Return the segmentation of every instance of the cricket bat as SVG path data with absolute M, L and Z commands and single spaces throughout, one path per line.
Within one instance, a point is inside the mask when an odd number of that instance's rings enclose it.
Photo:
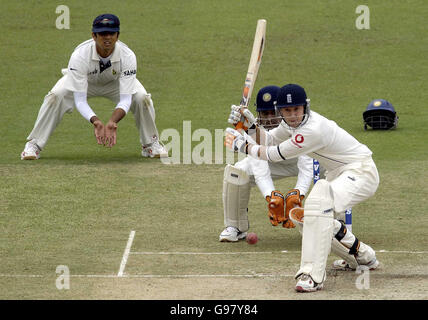
M 259 19 L 257 22 L 257 26 L 251 55 L 248 69 L 244 85 L 240 106 L 247 109 L 249 103 L 254 86 L 256 80 L 262 57 L 264 49 L 265 44 L 266 30 L 266 19 Z M 235 129 L 238 130 L 244 128 L 242 120 L 235 125 Z

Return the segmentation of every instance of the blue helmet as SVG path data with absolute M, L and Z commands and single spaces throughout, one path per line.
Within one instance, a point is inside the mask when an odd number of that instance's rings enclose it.
M 394 108 L 391 103 L 386 100 L 382 99 L 376 99 L 371 101 L 363 113 L 364 128 L 366 131 L 368 126 L 375 130 L 384 130 L 393 129 L 397 127 L 398 121 L 398 117 Z
M 305 124 L 309 118 L 310 110 L 310 99 L 308 99 L 304 88 L 299 85 L 295 84 L 288 84 L 282 87 L 281 86 L 277 99 L 276 108 L 280 114 L 279 109 L 283 108 L 300 106 L 304 106 L 304 117 L 299 126 L 299 127 Z M 283 117 L 284 122 L 288 126 L 286 121 Z M 296 129 L 291 127 L 290 127 L 290 129 Z
M 256 110 L 257 112 L 264 111 L 275 110 L 275 101 L 276 103 L 278 93 L 280 88 L 277 86 L 266 86 L 259 90 L 256 100 Z
M 278 98 L 276 106 L 279 108 L 298 106 L 302 105 L 305 106 L 307 105 L 307 96 L 305 90 L 300 86 L 296 84 L 287 84 L 281 88 L 278 94 Z
M 271 85 L 273 86 L 267 86 L 260 89 L 257 95 L 256 102 L 256 109 L 258 116 L 256 120 L 258 124 L 267 130 L 270 130 L 278 126 L 282 119 L 282 118 L 278 116 L 276 112 L 275 105 L 280 87 Z

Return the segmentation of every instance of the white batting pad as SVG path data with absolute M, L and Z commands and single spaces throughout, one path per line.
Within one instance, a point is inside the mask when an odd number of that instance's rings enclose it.
M 250 195 L 250 190 L 249 177 L 247 173 L 231 165 L 227 165 L 224 171 L 223 194 L 224 220 L 225 227 L 232 226 L 237 228 L 242 232 L 248 231 L 249 227 L 248 214 L 247 214 Z
M 305 202 L 304 209 L 304 218 L 303 229 L 302 246 L 301 263 L 300 268 L 296 275 L 296 278 L 303 273 L 310 275 L 314 281 L 319 283 L 324 281 L 327 258 L 330 252 L 333 233 L 334 205 L 333 198 L 331 194 L 329 182 L 323 179 L 316 183 Z

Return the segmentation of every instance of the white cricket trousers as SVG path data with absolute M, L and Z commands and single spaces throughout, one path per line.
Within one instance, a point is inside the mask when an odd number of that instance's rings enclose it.
M 65 113 L 71 113 L 75 106 L 73 92 L 65 88 L 66 78 L 66 73 L 55 85 L 45 97 L 42 105 L 40 109 L 33 129 L 27 138 L 27 140 L 35 139 L 38 146 L 43 150 L 49 138 L 57 126 L 61 121 Z M 130 109 L 134 116 L 136 125 L 140 135 L 140 143 L 144 145 L 152 143 L 154 139 L 159 137 L 155 122 L 155 111 L 152 104 L 148 107 L 143 103 L 143 99 L 147 94 L 147 92 L 141 83 L 136 79 L 136 85 L 137 91 L 132 97 L 132 101 Z M 120 101 L 119 83 L 114 81 L 105 85 L 101 86 L 88 85 L 88 90 L 87 95 L 88 99 L 92 97 L 104 97 L 109 99 L 116 104 Z
M 341 225 L 335 218 L 342 213 L 348 208 L 352 207 L 366 200 L 375 194 L 379 184 L 379 175 L 375 164 L 371 157 L 364 161 L 352 163 L 327 173 L 326 180 L 320 180 L 313 188 L 306 200 L 304 205 L 305 215 L 303 226 L 302 246 L 301 265 L 296 277 L 303 273 L 310 274 L 313 280 L 318 283 L 324 280 L 327 257 L 330 252 L 332 239 L 339 230 Z M 357 260 L 361 263 L 365 264 L 375 257 L 373 249 L 361 241 Z M 355 236 L 348 230 L 346 236 L 355 240 Z M 317 185 L 322 181 L 322 185 Z M 333 211 L 328 209 L 333 207 Z
M 330 183 L 331 190 L 333 194 L 335 216 L 341 213 L 344 213 L 346 209 L 350 208 L 364 201 L 374 195 L 379 185 L 379 178 L 378 171 L 374 162 L 370 156 L 367 160 L 350 164 L 338 169 L 327 173 L 326 178 Z

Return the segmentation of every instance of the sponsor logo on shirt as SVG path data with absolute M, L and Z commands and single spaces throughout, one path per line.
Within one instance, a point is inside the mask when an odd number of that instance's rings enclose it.
M 94 70 L 88 73 L 88 77 L 90 75 L 94 75 L 98 73 L 98 70 L 95 68 Z
M 304 138 L 301 134 L 297 134 L 294 138 L 294 139 L 291 140 L 292 143 L 299 148 L 302 148 L 301 144 L 300 146 L 299 144 L 304 142 Z
M 136 74 L 136 70 L 135 69 L 133 70 L 127 70 L 123 72 L 125 76 L 129 76 L 134 75 Z

